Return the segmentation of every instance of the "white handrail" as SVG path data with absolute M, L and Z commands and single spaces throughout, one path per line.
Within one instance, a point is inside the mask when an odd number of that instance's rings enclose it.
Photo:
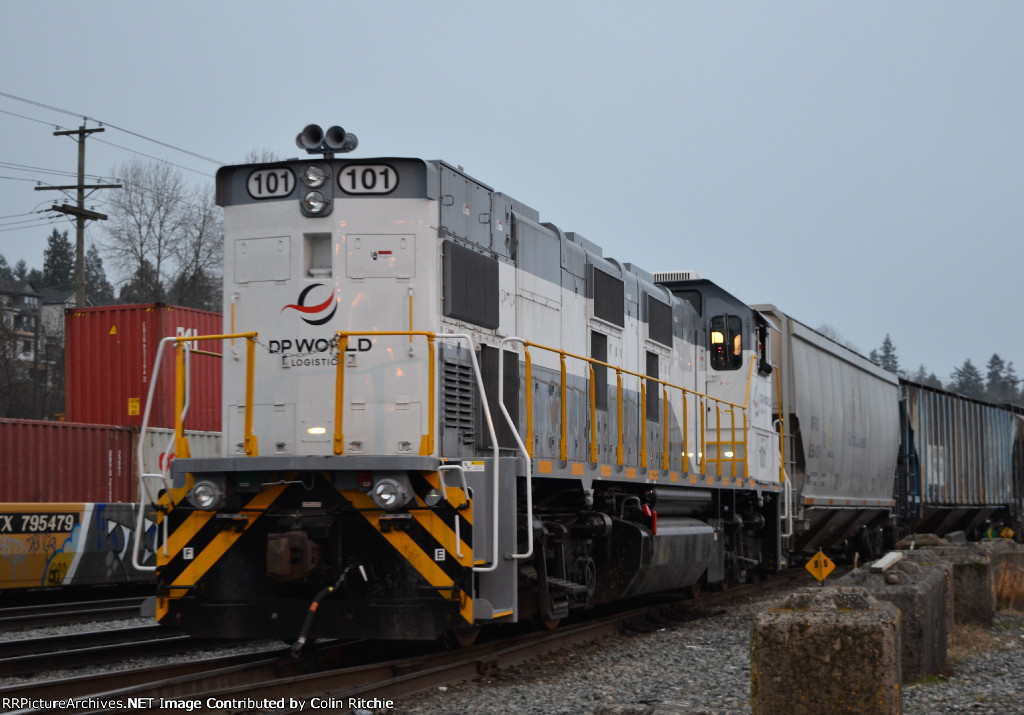
M 136 518 L 136 537 L 133 544 L 132 555 L 132 566 L 141 571 L 156 571 L 156 565 L 149 566 L 141 564 L 139 555 L 140 545 L 145 537 L 144 524 L 145 514 L 149 506 L 156 506 L 159 498 L 153 498 L 149 491 L 146 480 L 157 478 L 162 480 L 164 489 L 169 490 L 171 486 L 168 476 L 163 471 L 159 474 L 149 474 L 145 473 L 144 455 L 145 438 L 153 402 L 165 345 L 176 340 L 173 336 L 161 339 L 158 347 L 140 430 L 137 458 L 139 497 L 138 512 Z M 164 518 L 165 546 L 167 525 Z M 158 545 L 154 541 L 154 552 Z
M 500 344 L 498 387 L 499 393 L 499 407 L 509 426 L 519 449 L 525 458 L 526 470 L 527 530 L 527 547 L 525 553 L 511 553 L 510 557 L 514 559 L 525 559 L 531 557 L 534 549 L 532 491 L 532 460 L 518 430 L 504 404 L 504 344 L 508 342 L 517 342 L 524 345 L 524 351 L 526 339 L 515 337 L 507 337 L 502 340 Z M 531 390 L 531 385 L 526 385 L 524 389 Z
M 439 481 L 441 488 L 442 498 L 448 502 L 445 475 L 445 471 L 457 471 L 461 479 L 465 502 L 455 509 L 459 509 L 470 504 L 469 494 L 469 490 L 465 475 L 465 472 L 462 466 L 452 464 L 439 467 Z M 454 523 L 456 555 L 458 558 L 462 558 L 460 523 L 460 515 L 456 512 Z
M 492 530 L 493 552 L 489 566 L 473 567 L 473 571 L 479 573 L 491 572 L 496 570 L 498 566 L 498 544 L 499 530 L 498 526 L 499 512 L 498 498 L 499 476 L 499 451 L 498 442 L 493 422 L 471 336 L 467 334 L 445 333 L 440 333 L 435 335 L 439 339 L 457 339 L 466 340 L 469 344 L 469 354 L 481 401 L 482 410 L 492 442 L 493 468 L 493 526 Z
M 781 517 L 786 526 L 785 530 L 780 534 L 780 538 L 785 539 L 793 536 L 794 524 L 794 511 L 792 483 L 783 468 L 784 487 L 783 492 L 784 508 Z

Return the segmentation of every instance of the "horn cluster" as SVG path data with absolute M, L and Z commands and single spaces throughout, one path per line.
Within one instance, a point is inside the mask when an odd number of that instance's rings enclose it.
M 345 153 L 353 151 L 359 145 L 356 135 L 345 131 L 341 126 L 331 126 L 326 131 L 316 124 L 309 124 L 296 136 L 296 144 L 300 149 L 304 149 L 311 154 L 321 153 L 330 158 L 335 153 Z

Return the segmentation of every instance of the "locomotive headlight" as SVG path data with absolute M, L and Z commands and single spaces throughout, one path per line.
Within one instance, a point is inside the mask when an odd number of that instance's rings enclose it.
M 328 174 L 324 167 L 318 164 L 312 164 L 306 168 L 303 174 L 303 181 L 309 188 L 314 189 L 321 187 L 328 178 Z
M 218 509 L 224 505 L 225 501 L 225 496 L 224 491 L 221 485 L 215 481 L 211 480 L 202 480 L 196 483 L 188 495 L 189 502 L 195 507 L 204 511 L 213 511 Z
M 302 200 L 303 208 L 311 214 L 317 215 L 323 213 L 327 205 L 327 201 L 322 192 L 313 190 L 306 193 Z
M 394 511 L 406 505 L 411 499 L 412 490 L 407 477 L 402 476 L 398 477 L 388 477 L 376 478 L 370 493 L 371 498 L 378 507 L 386 511 Z

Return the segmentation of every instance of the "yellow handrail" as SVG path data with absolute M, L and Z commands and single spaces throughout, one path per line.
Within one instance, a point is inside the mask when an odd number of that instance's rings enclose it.
M 525 443 L 528 453 L 531 459 L 533 458 L 534 450 L 533 434 L 532 373 L 532 362 L 529 354 L 527 351 L 524 356 L 525 366 L 525 374 L 526 408 L 527 431 L 529 438 Z
M 567 460 L 567 404 L 566 353 L 560 352 L 560 372 L 561 376 L 560 405 L 561 422 L 560 449 L 560 458 L 563 462 Z
M 189 457 L 189 450 L 187 440 L 184 436 L 183 414 L 185 403 L 185 365 L 184 358 L 185 352 L 180 344 L 194 341 L 247 339 L 245 416 L 244 414 L 244 449 L 247 456 L 256 456 L 258 452 L 258 440 L 252 431 L 254 395 L 254 372 L 255 342 L 259 334 L 255 332 L 213 335 L 183 336 L 172 339 L 176 347 L 175 406 L 175 450 L 178 457 Z M 190 351 L 209 356 L 221 357 L 220 354 L 204 351 Z
M 415 336 L 426 337 L 428 346 L 428 418 L 427 433 L 422 436 L 419 454 L 425 456 L 433 454 L 434 449 L 435 413 L 435 342 L 437 335 L 431 331 L 337 331 L 338 345 L 338 356 L 336 372 L 335 401 L 335 426 L 333 450 L 335 455 L 344 455 L 343 419 L 344 397 L 344 380 L 345 356 L 349 338 L 353 336 L 372 336 L 376 337 L 399 336 L 407 336 L 411 339 Z
M 567 419 L 568 392 L 566 358 L 581 360 L 588 364 L 591 385 L 588 391 L 591 428 L 590 461 L 597 462 L 595 367 L 599 366 L 614 370 L 616 374 L 617 434 L 616 462 L 620 466 L 624 465 L 623 400 L 622 374 L 626 374 L 639 379 L 640 407 L 641 414 L 646 422 L 647 381 L 661 386 L 664 403 L 662 413 L 663 426 L 662 469 L 669 470 L 668 388 L 680 391 L 683 399 L 683 462 L 688 466 L 688 400 L 686 396 L 693 395 L 701 403 L 700 432 L 700 472 L 706 473 L 708 460 L 716 463 L 716 473 L 721 477 L 722 461 L 732 461 L 732 476 L 737 476 L 737 462 L 742 460 L 744 474 L 748 475 L 747 462 L 747 407 L 721 399 L 603 361 L 527 340 L 522 340 L 527 373 L 526 378 L 526 445 L 533 458 L 532 362 L 530 347 L 559 355 L 560 389 L 560 433 L 559 456 L 562 461 L 568 460 Z M 705 407 L 707 400 L 715 403 L 716 415 L 715 425 L 718 453 L 712 460 L 708 459 L 705 441 Z M 721 455 L 721 411 L 726 406 L 731 414 L 730 433 L 734 456 L 726 458 Z M 640 463 L 647 468 L 646 426 L 641 431 Z M 743 414 L 742 441 L 737 441 L 735 412 L 738 408 Z M 742 445 L 743 457 L 736 457 L 737 445 Z M 748 374 L 747 398 L 749 401 L 749 385 L 751 378 Z

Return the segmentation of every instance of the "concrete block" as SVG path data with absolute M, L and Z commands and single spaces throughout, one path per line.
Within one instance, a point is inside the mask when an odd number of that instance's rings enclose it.
M 991 556 L 995 571 L 997 607 L 1019 609 L 1024 608 L 1024 546 L 1007 539 L 997 538 L 980 541 L 980 548 Z
M 817 715 L 821 713 L 852 713 L 871 715 L 894 715 L 900 712 L 901 653 L 900 640 L 900 612 L 894 605 L 873 599 L 865 589 L 846 587 L 813 588 L 798 591 L 781 604 L 759 615 L 752 629 L 751 646 L 751 707 L 753 715 Z
M 958 623 L 971 623 L 991 625 L 996 609 L 997 570 L 988 551 L 970 543 L 954 543 L 949 546 L 941 546 L 909 552 L 907 557 L 922 564 L 932 563 L 936 560 L 947 561 L 952 567 L 952 588 L 954 620 Z
M 952 627 L 952 603 L 950 599 L 951 565 L 923 565 L 905 558 L 883 574 L 871 574 L 867 568 L 856 569 L 837 580 L 837 586 L 856 586 L 864 588 L 876 599 L 893 603 L 901 612 L 901 670 L 904 684 L 913 682 L 929 674 L 937 673 L 946 661 L 949 633 Z
M 949 545 L 950 542 L 945 539 L 934 534 L 927 533 L 923 534 L 913 534 L 900 540 L 893 549 L 900 551 L 929 547 Z

